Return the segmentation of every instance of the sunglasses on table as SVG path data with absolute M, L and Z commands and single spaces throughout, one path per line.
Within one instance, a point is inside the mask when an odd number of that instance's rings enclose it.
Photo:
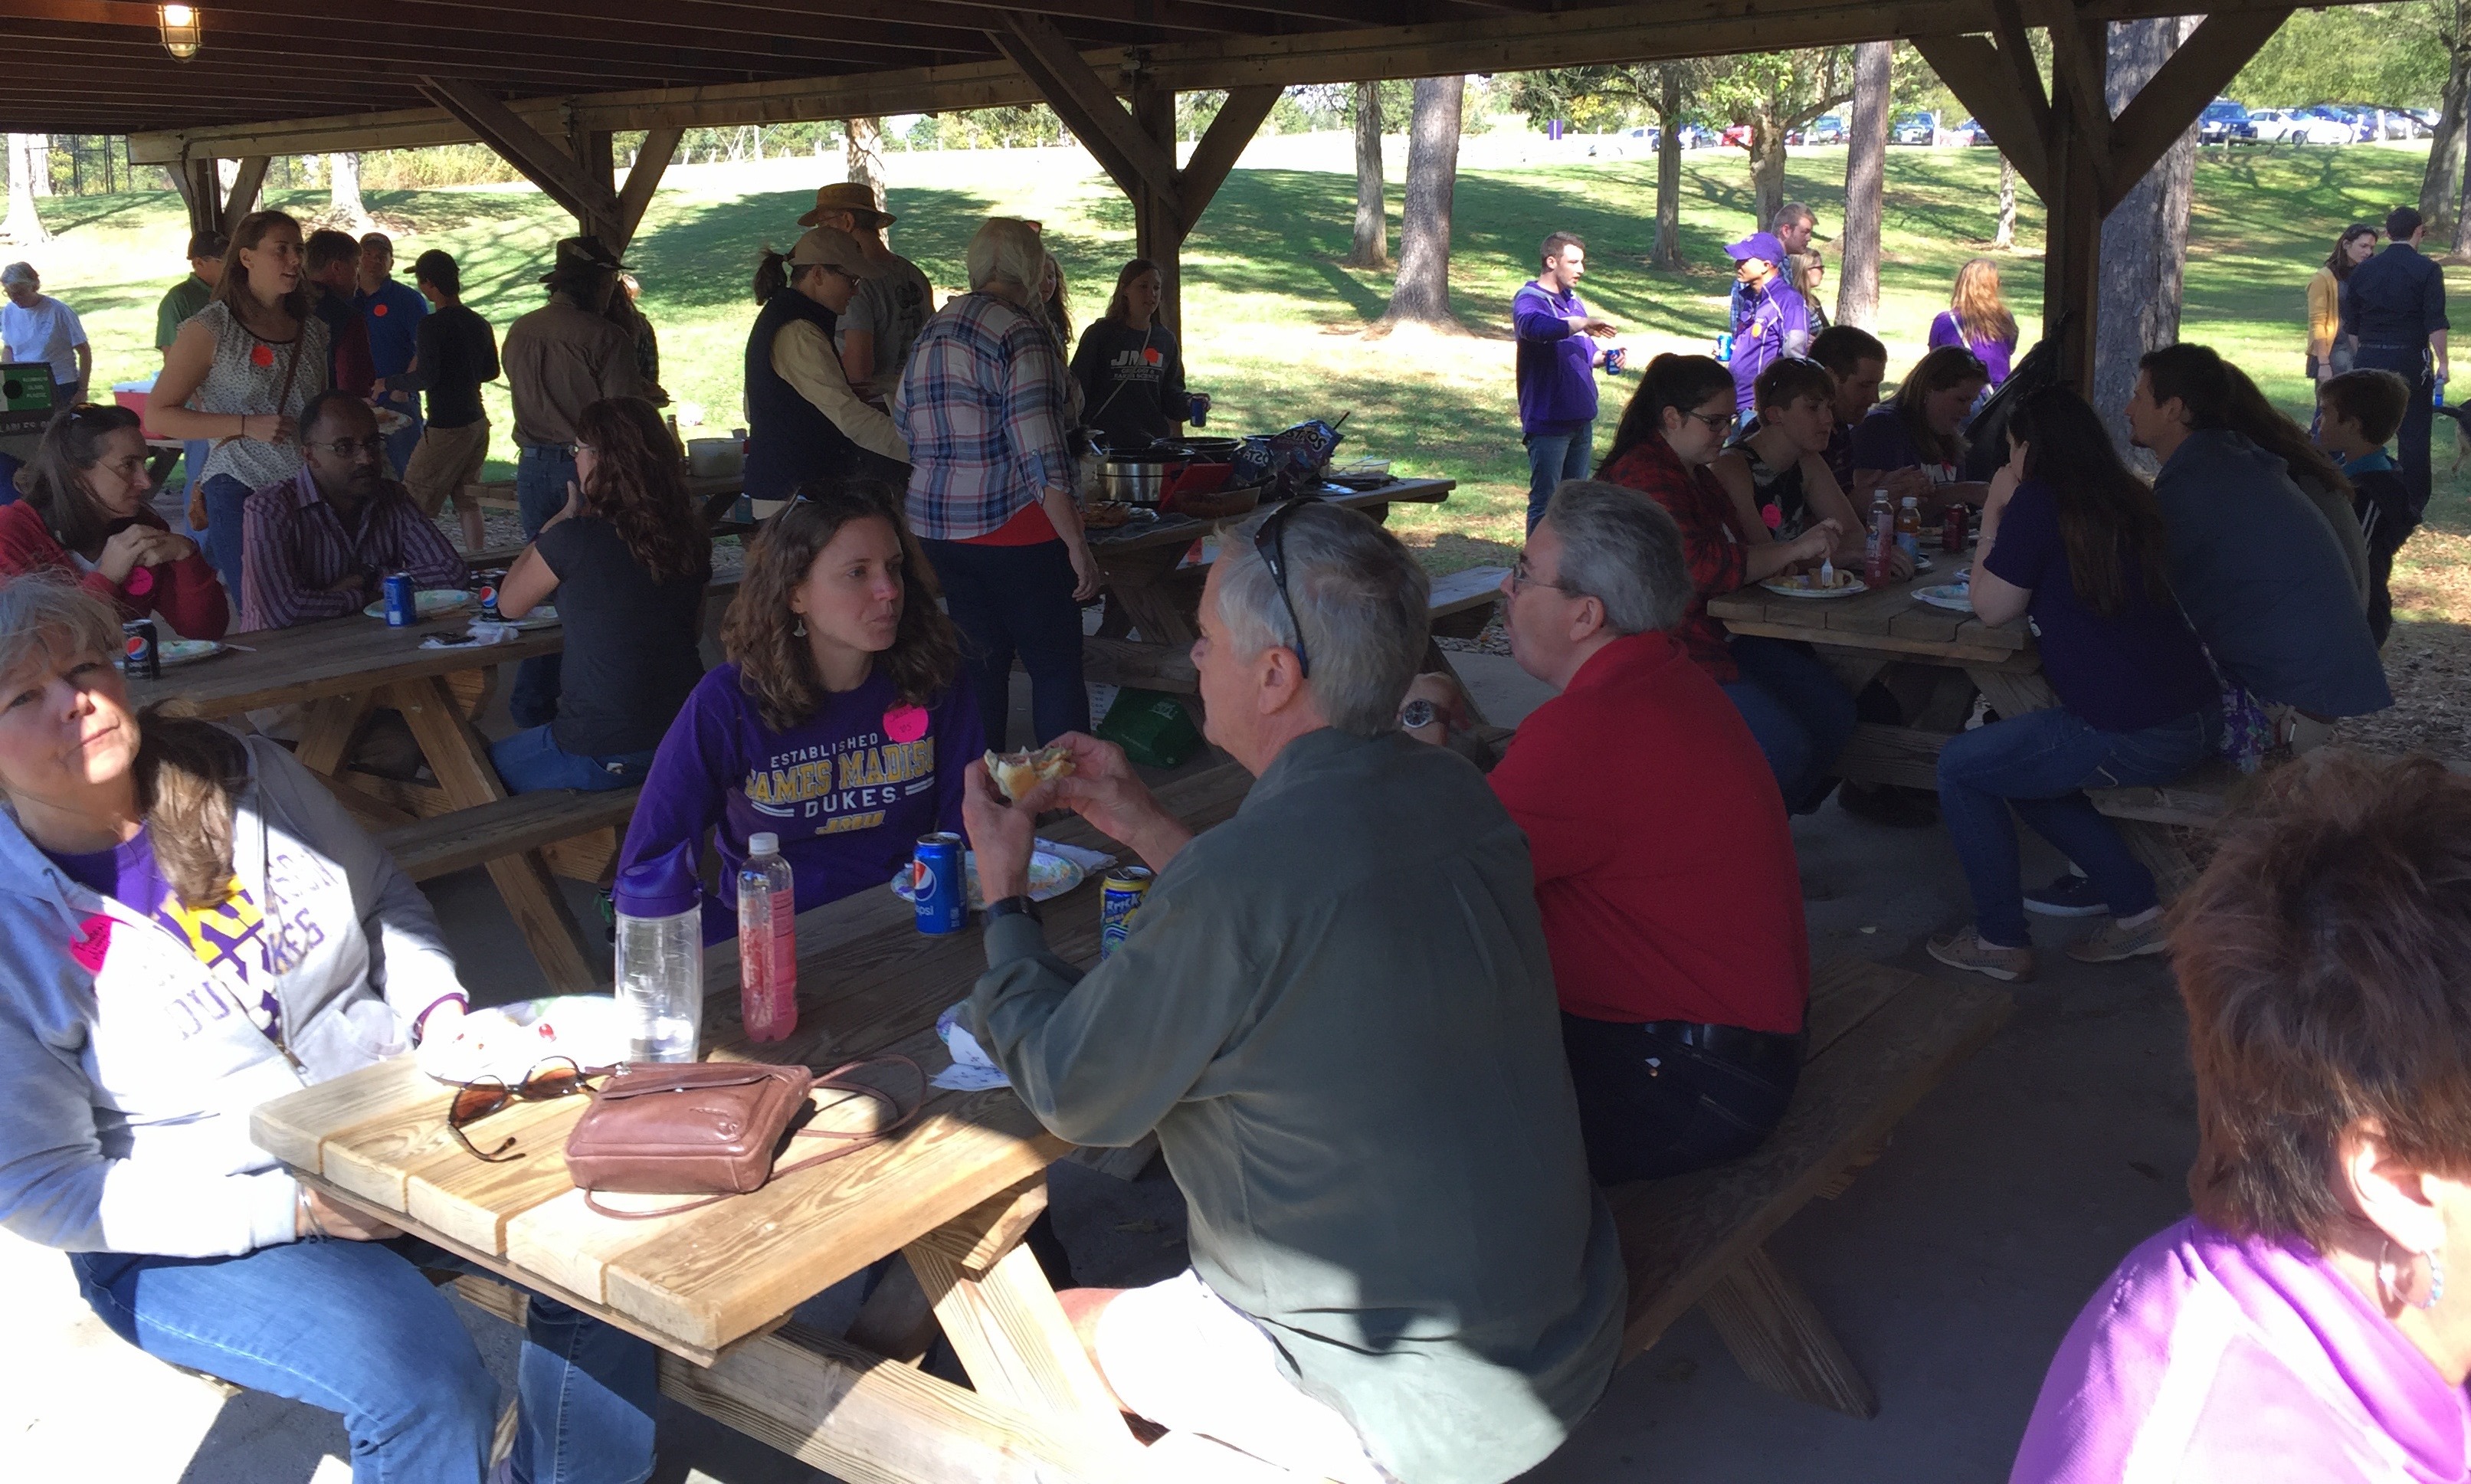
M 1310 662 L 1305 648 L 1301 626 L 1289 594 L 1283 552 L 1283 536 L 1286 526 L 1297 510 L 1306 506 L 1321 503 L 1320 495 L 1305 494 L 1291 498 L 1263 521 L 1256 532 L 1254 543 L 1272 577 L 1296 637 L 1295 649 L 1301 678 L 1310 678 Z
M 612 1068 L 583 1069 L 569 1058 L 553 1057 L 535 1065 L 519 1082 L 511 1086 L 495 1076 L 483 1076 L 459 1088 L 449 1107 L 448 1129 L 476 1158 L 496 1164 L 525 1157 L 505 1152 L 516 1142 L 510 1136 L 486 1152 L 477 1146 L 464 1130 L 470 1125 L 501 1111 L 516 1101 L 550 1101 L 589 1090 L 591 1081 L 608 1075 Z

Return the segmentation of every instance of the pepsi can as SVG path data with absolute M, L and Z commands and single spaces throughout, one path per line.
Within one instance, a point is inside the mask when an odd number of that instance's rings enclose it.
M 475 574 L 480 619 L 491 623 L 502 622 L 499 606 L 499 591 L 507 573 L 504 570 L 493 569 Z
M 409 626 L 417 623 L 416 590 L 409 572 L 398 572 L 384 578 L 384 594 L 387 621 L 389 626 Z
M 1102 961 L 1121 945 L 1155 879 L 1152 870 L 1138 866 L 1119 866 L 1106 873 L 1102 885 L 1099 955 Z
M 919 837 L 911 867 L 912 901 L 919 931 L 938 935 L 961 931 L 966 920 L 967 903 L 962 838 L 956 833 L 939 832 Z
M 1207 393 L 1188 393 L 1188 422 L 1195 428 L 1205 427 L 1208 412 L 1212 405 L 1212 399 Z
M 158 634 L 155 624 L 150 620 L 136 620 L 123 624 L 124 641 L 123 670 L 129 679 L 160 679 L 160 669 Z
M 1606 373 L 1611 376 L 1621 375 L 1626 364 L 1626 347 L 1611 346 L 1604 351 L 1603 361 Z

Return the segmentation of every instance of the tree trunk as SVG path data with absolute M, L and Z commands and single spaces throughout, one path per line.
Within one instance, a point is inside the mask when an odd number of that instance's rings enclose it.
M 331 212 L 350 223 L 356 230 L 365 228 L 371 221 L 363 201 L 360 181 L 360 155 L 354 152 L 327 154 Z
M 54 194 L 50 177 L 50 154 L 52 147 L 52 136 L 45 133 L 26 135 L 33 194 L 38 198 L 48 198 Z
M 1780 120 L 1763 108 L 1753 120 L 1749 155 L 1754 197 L 1754 220 L 1764 228 L 1772 228 L 1783 201 L 1787 152 L 1785 130 Z
M 2471 161 L 2466 161 L 2463 182 L 2462 209 L 2459 210 L 2454 225 L 2453 249 L 2456 256 L 2471 255 Z
M 845 122 L 845 142 L 846 180 L 865 184 L 878 209 L 882 209 L 885 200 L 882 121 L 879 116 L 854 117 Z
M 52 237 L 39 217 L 33 181 L 33 154 L 28 134 L 7 134 L 9 191 L 9 209 L 5 222 L 0 222 L 0 237 L 20 245 L 44 243 Z
M 1399 271 L 1385 319 L 1438 324 L 1453 324 L 1448 281 L 1452 207 L 1463 113 L 1465 76 L 1415 81 Z
M 2012 249 L 2015 219 L 2017 176 L 2012 162 L 2003 153 L 2001 157 L 2001 170 L 1998 201 L 1998 213 L 1993 246 L 2002 250 Z
M 1679 199 L 1681 190 L 1683 76 L 1680 64 L 1668 62 L 1661 67 L 1661 102 L 1657 163 L 1655 267 L 1677 271 L 1683 268 L 1679 237 Z
M 2196 151 L 2194 123 L 2105 221 L 2103 230 L 2093 401 L 2107 412 L 2125 404 L 2134 386 L 2141 355 L 2177 341 L 2182 300 L 2182 276 Z M 2114 115 L 2130 102 L 2196 26 L 2199 16 L 2115 23 L 2109 28 L 2106 97 Z M 2113 416 L 2114 436 L 2128 453 L 2125 425 Z
M 1856 49 L 1855 87 L 1847 136 L 1845 220 L 1835 322 L 1869 329 L 1877 318 L 1885 159 L 1894 42 L 1871 42 Z
M 1380 85 L 1377 82 L 1355 84 L 1353 134 L 1356 179 L 1356 198 L 1352 248 L 1346 260 L 1347 266 L 1365 269 L 1387 269 L 1390 265 L 1386 212 Z
M 2456 52 L 2441 97 L 2441 112 L 2419 191 L 2418 211 L 2431 227 L 2455 217 L 2456 188 L 2464 177 L 2466 121 L 2471 121 L 2471 47 Z

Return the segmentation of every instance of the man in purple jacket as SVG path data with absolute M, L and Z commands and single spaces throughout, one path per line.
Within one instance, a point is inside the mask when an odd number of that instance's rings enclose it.
M 1517 386 L 1522 438 L 1532 469 L 1527 526 L 1532 531 L 1562 481 L 1587 478 L 1592 451 L 1592 427 L 1599 405 L 1593 368 L 1604 357 L 1595 341 L 1617 334 L 1613 325 L 1589 314 L 1575 290 L 1585 269 L 1585 245 L 1574 233 L 1555 232 L 1541 243 L 1541 271 L 1513 296 Z
M 1758 232 L 1725 248 L 1735 263 L 1737 285 L 1742 291 L 1746 316 L 1737 322 L 1730 370 L 1736 386 L 1738 412 L 1747 418 L 1754 410 L 1753 387 L 1759 374 L 1781 358 L 1805 354 L 1811 336 L 1806 304 L 1781 271 L 1787 251 L 1775 233 Z

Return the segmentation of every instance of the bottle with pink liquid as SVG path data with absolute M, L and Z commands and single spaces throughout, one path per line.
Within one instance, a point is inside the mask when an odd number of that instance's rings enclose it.
M 737 873 L 742 1020 L 749 1039 L 759 1043 L 785 1040 L 796 1026 L 796 952 L 792 867 L 780 855 L 777 835 L 758 832 L 749 836 L 749 855 Z

